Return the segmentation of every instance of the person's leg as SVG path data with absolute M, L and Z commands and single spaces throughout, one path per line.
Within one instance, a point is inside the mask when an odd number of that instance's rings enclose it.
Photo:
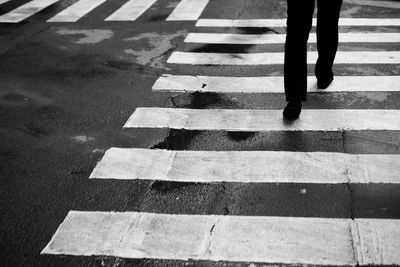
M 341 7 L 343 0 L 318 0 L 317 30 L 317 38 L 318 58 L 315 69 L 315 74 L 318 80 L 318 86 L 321 88 L 326 88 L 333 79 L 333 73 L 332 68 L 338 45 L 338 23 Z
M 289 102 L 297 102 L 306 100 L 307 86 L 307 43 L 310 30 L 312 26 L 312 18 L 314 11 L 315 0 L 287 0 L 287 33 L 285 47 L 284 74 L 284 84 L 286 99 Z M 323 0 L 326 1 L 333 1 L 331 0 Z

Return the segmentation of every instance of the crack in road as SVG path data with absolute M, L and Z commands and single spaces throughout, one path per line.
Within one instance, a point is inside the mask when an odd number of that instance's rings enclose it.
M 359 266 L 360 260 L 359 262 L 358 256 L 358 252 L 357 248 L 360 242 L 360 237 L 357 223 L 356 223 L 354 219 L 355 218 L 351 219 L 351 223 L 349 229 L 349 235 L 350 241 L 352 248 L 353 255 L 355 262 L 356 260 L 356 265 L 354 266 Z M 355 239 L 356 236 L 356 241 Z
M 211 244 L 211 240 L 213 236 L 215 229 L 216 226 L 219 222 L 221 218 L 219 217 L 214 223 L 211 227 L 209 231 L 209 234 L 207 242 L 205 254 L 211 255 L 212 253 L 211 248 L 210 250 Z

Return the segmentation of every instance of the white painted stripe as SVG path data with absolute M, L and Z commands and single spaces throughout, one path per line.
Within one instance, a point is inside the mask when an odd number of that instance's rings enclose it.
M 209 65 L 259 65 L 282 64 L 284 63 L 284 53 L 278 52 L 268 53 L 210 53 L 188 52 L 173 52 L 167 62 L 177 64 Z M 338 51 L 335 58 L 335 64 L 400 64 L 400 51 L 379 51 L 375 52 L 365 51 L 350 52 L 346 51 Z M 308 64 L 315 64 L 318 57 L 318 53 L 314 51 L 312 52 L 308 52 Z
M 182 260 L 199 260 L 293 264 L 334 265 L 400 264 L 400 220 L 376 219 L 344 219 L 285 217 L 225 216 L 215 215 L 177 215 L 130 212 L 88 212 L 70 211 L 45 249 L 42 254 L 60 254 L 82 256 L 103 255 L 130 258 L 140 258 Z
M 230 77 L 208 76 L 185 76 L 164 74 L 156 81 L 152 88 L 155 91 L 190 92 L 211 92 L 234 93 L 283 93 L 284 81 L 282 76 L 258 77 Z M 308 92 L 312 93 L 316 92 L 320 93 L 333 92 L 355 92 L 360 91 L 364 92 L 369 91 L 387 92 L 394 91 L 400 91 L 400 76 L 335 76 L 335 79 L 327 89 L 322 90 L 318 89 L 316 84 L 317 80 L 313 75 L 308 78 Z
M 210 0 L 182 0 L 176 7 L 170 15 L 166 20 L 169 21 L 187 21 L 196 20 L 198 19 L 205 8 L 209 1 Z
M 95 8 L 97 7 L 106 1 L 107 0 L 80 0 L 62 11 L 47 21 L 50 22 L 75 22 L 77 21 Z
M 11 0 L 0 0 L 0 4 L 3 4 L 10 1 Z
M 189 33 L 185 39 L 185 42 L 192 43 L 202 43 L 225 44 L 281 44 L 285 43 L 286 35 L 284 34 L 238 34 L 204 33 Z M 394 42 L 392 43 L 400 42 L 400 33 L 341 33 L 339 36 L 339 42 L 344 43 L 381 43 Z M 316 34 L 310 34 L 308 42 L 311 43 L 316 43 Z
M 196 24 L 196 27 L 258 27 L 286 27 L 286 19 L 238 19 L 234 20 L 228 19 L 199 19 Z
M 358 241 L 355 245 L 356 254 L 358 259 L 359 265 L 400 265 L 400 220 L 363 219 L 356 219 L 353 229 L 357 230 L 358 235 L 354 240 Z
M 369 0 L 346 0 L 343 2 L 347 3 L 359 5 L 374 6 L 378 7 L 393 8 L 398 9 L 400 8 L 400 4 L 399 2 L 389 1 L 385 1 L 381 0 L 377 1 Z
M 0 22 L 5 23 L 16 23 L 20 22 L 33 15 L 39 12 L 49 6 L 59 1 L 60 0 L 33 0 L 7 13 L 0 16 Z
M 221 19 L 199 19 L 196 24 L 197 27 L 286 27 L 286 19 L 241 19 L 237 20 Z M 339 26 L 400 26 L 400 19 L 396 18 L 340 18 L 339 22 Z M 313 25 L 316 26 L 316 19 L 313 19 Z
M 304 109 L 299 119 L 291 123 L 285 123 L 282 118 L 282 110 L 248 110 L 226 109 L 206 109 L 202 110 L 196 109 L 156 108 L 137 108 L 124 126 L 126 128 L 164 128 L 198 130 L 217 130 L 240 131 L 330 131 L 353 130 L 400 130 L 400 110 L 354 110 L 346 109 L 342 110 L 332 109 Z
M 357 155 L 340 153 L 318 152 L 289 152 L 255 151 L 182 151 L 112 148 L 107 151 L 90 176 L 90 178 L 105 179 L 139 179 L 202 183 L 225 182 L 262 183 L 307 183 L 326 184 L 349 183 L 387 183 L 400 184 L 400 155 Z
M 157 0 L 130 0 L 114 13 L 107 18 L 106 17 L 106 21 L 133 21 L 135 20 L 143 14 L 148 8 L 154 4 Z

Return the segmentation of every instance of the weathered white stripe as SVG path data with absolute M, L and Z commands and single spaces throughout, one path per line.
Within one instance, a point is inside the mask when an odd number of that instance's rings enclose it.
M 80 0 L 62 11 L 47 21 L 50 22 L 75 22 L 77 21 L 88 13 L 92 10 L 106 1 L 107 0 Z
M 284 53 L 279 52 L 253 53 L 210 53 L 188 52 L 173 52 L 167 62 L 177 64 L 209 65 L 259 65 L 282 64 L 284 63 Z M 338 51 L 335 58 L 335 64 L 400 64 L 400 51 L 379 51 L 375 52 L 365 51 L 350 52 L 344 51 Z M 314 52 L 308 52 L 308 64 L 314 64 L 318 57 L 318 53 L 313 51 Z
M 18 23 L 35 14 L 49 6 L 59 1 L 60 0 L 33 0 L 7 13 L 0 16 L 0 22 L 3 23 Z
M 137 108 L 136 110 L 125 124 L 124 128 L 164 128 L 198 130 L 217 130 L 240 131 L 330 131 L 353 130 L 400 130 L 400 110 L 364 110 L 360 109 L 354 110 L 347 109 L 343 110 L 333 109 L 304 109 L 299 119 L 291 123 L 285 123 L 282 118 L 282 110 L 248 110 L 226 109 L 201 109 L 155 108 Z
M 130 212 L 88 212 L 70 211 L 45 249 L 41 254 L 60 254 L 82 256 L 103 255 L 130 258 L 142 258 L 180 260 L 199 260 L 296 264 L 335 265 L 400 264 L 400 221 L 384 219 L 344 219 L 285 217 L 223 216 L 209 215 L 176 215 Z
M 209 1 L 210 0 L 181 0 L 181 1 L 166 20 L 169 21 L 197 20 L 198 19 L 205 8 Z
M 283 93 L 284 81 L 282 76 L 244 77 L 231 77 L 209 76 L 190 76 L 165 74 L 158 78 L 152 88 L 155 91 L 190 92 L 211 92 L 234 93 Z M 380 92 L 400 91 L 400 76 L 335 76 L 335 79 L 327 89 L 322 90 L 318 89 L 316 84 L 317 80 L 313 75 L 308 78 L 308 92 L 312 93 L 316 92 L 320 93 L 333 92 L 382 91 Z
M 196 24 L 196 27 L 286 27 L 286 19 L 238 19 L 234 20 L 228 19 L 199 19 Z
M 154 4 L 157 0 L 130 0 L 114 13 L 107 18 L 106 17 L 106 21 L 133 21 L 135 20 L 145 12 L 148 8 Z
M 255 151 L 182 151 L 112 148 L 107 151 L 90 176 L 90 178 L 107 179 L 141 179 L 186 182 L 201 182 L 205 183 L 220 182 L 267 183 L 307 183 L 326 184 L 349 183 L 387 183 L 400 184 L 400 155 L 358 155 L 339 153 L 315 152 L 289 152 Z
M 240 19 L 236 20 L 224 19 L 199 19 L 196 24 L 197 27 L 286 27 L 286 19 Z M 339 22 L 339 26 L 400 26 L 400 19 L 396 18 L 340 18 Z M 316 19 L 313 19 L 313 25 L 316 26 Z
M 202 43 L 225 44 L 281 44 L 285 43 L 286 35 L 284 34 L 235 34 L 213 33 L 189 33 L 185 39 L 185 42 L 192 43 Z M 346 43 L 367 43 L 365 42 L 374 43 L 381 43 L 394 42 L 392 43 L 400 42 L 400 33 L 341 33 L 339 36 L 339 42 Z M 316 43 L 316 34 L 310 34 L 308 42 L 311 43 Z
M 346 0 L 343 2 L 347 3 L 359 5 L 374 6 L 378 7 L 393 8 L 398 9 L 400 8 L 400 4 L 399 2 L 389 1 L 385 1 L 381 0 L 377 1 L 369 0 Z
M 356 219 L 353 228 L 353 235 L 355 243 L 355 249 L 359 264 L 360 265 L 400 265 L 400 220 L 363 219 Z M 358 236 L 355 236 L 356 232 Z

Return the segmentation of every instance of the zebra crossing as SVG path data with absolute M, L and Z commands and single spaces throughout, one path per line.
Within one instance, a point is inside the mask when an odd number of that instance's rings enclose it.
M 399 240 L 400 236 L 399 222 L 394 220 L 374 219 L 338 219 L 283 217 L 218 216 L 206 215 L 172 215 L 129 212 L 124 213 L 108 212 L 83 212 L 71 211 L 49 245 L 44 249 L 44 253 L 55 254 L 64 254 L 66 250 L 70 255 L 111 255 L 130 258 L 146 258 L 184 260 L 202 260 L 244 262 L 260 262 L 290 264 L 320 264 L 342 266 L 348 266 L 376 264 L 386 265 L 399 263 L 400 256 L 396 253 L 400 248 Z
M 281 44 L 285 43 L 286 35 L 282 34 L 235 34 L 213 33 L 189 33 L 185 39 L 185 43 L 196 43 L 219 44 Z M 339 37 L 339 42 L 346 43 L 396 43 L 400 42 L 400 33 L 367 33 L 369 34 L 361 33 L 342 33 Z M 308 43 L 316 43 L 316 34 L 312 33 L 309 37 Z
M 282 115 L 280 110 L 250 110 L 228 109 L 206 109 L 202 110 L 196 109 L 164 108 L 137 108 L 135 112 L 127 121 L 124 128 L 162 128 L 196 130 L 215 130 L 238 131 L 249 131 L 253 132 L 262 131 L 316 131 L 320 130 L 325 131 L 362 130 L 400 130 L 400 110 L 360 110 L 348 109 L 344 110 L 326 109 L 310 109 L 302 111 L 302 119 L 289 124 L 282 123 Z
M 351 266 L 366 265 L 400 265 L 400 220 L 356 218 L 352 219 L 250 216 L 163 214 L 139 212 L 122 212 L 70 211 L 44 250 L 43 254 L 86 256 L 99 255 L 133 258 L 176 260 L 209 260 L 214 261 Z M 256 183 L 365 184 L 400 184 L 400 155 L 380 154 L 353 154 L 326 152 L 248 151 L 185 151 L 127 148 L 110 148 L 92 172 L 89 179 L 144 180 L 205 183 Z M 283 132 L 294 131 L 309 131 L 336 132 L 368 130 L 400 131 L 400 109 L 304 109 L 300 119 L 290 124 L 283 123 L 281 110 L 205 109 L 160 108 L 137 108 L 123 128 L 156 128 L 198 130 L 248 131 L 252 132 L 271 131 Z M 283 76 L 257 77 L 200 76 L 164 74 L 153 84 L 153 91 L 182 92 L 265 93 L 283 93 Z M 207 53 L 174 51 L 166 62 L 172 64 L 217 65 L 270 65 L 283 63 L 283 53 Z M 400 76 L 337 76 L 329 89 L 321 92 L 328 96 L 333 92 L 399 92 Z M 400 64 L 400 51 L 339 51 L 335 63 L 340 64 L 384 64 L 389 66 Z M 247 43 L 283 43 L 284 37 L 233 35 L 210 33 L 189 33 L 184 42 L 238 44 Z M 199 19 L 196 25 L 200 27 L 282 27 L 284 20 L 237 20 Z M 381 44 L 398 42 L 398 33 L 372 33 L 364 32 L 344 34 L 340 42 L 368 42 Z M 400 19 L 341 19 L 340 26 L 400 26 Z M 309 93 L 320 93 L 313 77 L 309 77 Z M 313 65 L 317 56 L 316 52 L 308 52 L 309 63 Z M 197 6 L 205 3 L 198 0 Z M 189 0 L 180 3 L 194 3 Z
M 27 3 L 19 7 L 12 11 L 0 16 L 0 23 L 17 23 L 22 21 L 37 13 L 59 1 L 60 0 L 34 0 L 32 1 Z
M 106 2 L 108 0 L 78 0 L 48 20 L 46 22 L 57 22 L 59 23 L 76 22 Z M 18 23 L 25 20 L 30 17 L 52 5 L 55 4 L 61 0 L 33 0 L 25 4 L 0 16 L 0 23 Z M 135 21 L 152 6 L 158 1 L 156 0 L 129 0 L 113 13 L 104 20 L 107 21 Z M 198 19 L 210 0 L 181 0 L 167 19 L 169 21 L 189 21 Z M 7 2 L 12 0 L 0 0 L 0 5 Z
M 177 6 L 171 14 L 166 20 L 169 21 L 192 20 L 194 21 L 198 19 L 208 3 L 209 0 L 182 0 Z
M 199 19 L 196 23 L 196 27 L 228 27 L 226 28 L 235 27 L 269 28 L 280 27 L 286 27 L 286 19 L 236 19 L 232 20 L 228 19 Z M 338 23 L 340 27 L 347 26 L 355 26 L 360 27 L 371 26 L 375 27 L 384 26 L 400 26 L 400 18 L 340 18 Z M 316 19 L 313 19 L 312 24 L 314 26 L 316 26 Z
M 48 20 L 50 22 L 75 22 L 92 10 L 105 2 L 105 0 L 82 0 L 75 3 L 62 11 L 55 16 Z
M 114 179 L 129 180 L 138 179 L 149 180 L 156 179 L 162 181 L 200 182 L 204 183 L 217 182 L 275 183 L 302 183 L 327 184 L 350 183 L 399 183 L 397 170 L 400 170 L 400 155 L 384 155 L 380 154 L 372 155 L 360 155 L 326 152 L 296 152 L 274 151 L 189 151 L 155 150 L 127 148 L 110 148 L 91 174 L 90 178 L 97 179 Z
M 178 75 L 164 74 L 158 78 L 152 87 L 153 91 L 170 92 L 200 92 L 235 93 L 282 93 L 282 89 L 284 85 L 283 76 L 253 77 L 203 76 Z M 327 89 L 319 90 L 316 85 L 317 81 L 315 77 L 311 76 L 308 79 L 308 93 L 349 92 L 355 92 L 359 91 L 368 92 L 395 92 L 400 90 L 400 76 L 390 76 L 390 78 L 383 76 L 337 76 L 330 86 Z
M 148 1 L 146 0 L 142 0 L 138 1 L 136 0 L 131 0 L 125 4 L 118 10 L 106 19 L 106 21 L 133 21 L 135 20 L 141 15 L 151 6 L 157 1 L 155 0 Z
M 209 53 L 187 52 L 173 52 L 171 56 L 167 61 L 168 63 L 181 64 L 204 65 L 266 65 L 283 64 L 284 60 L 284 53 L 280 52 L 250 53 Z M 362 51 L 358 52 L 338 51 L 336 55 L 335 62 L 338 64 L 400 64 L 400 51 Z M 318 52 L 308 52 L 307 56 L 308 64 L 312 64 L 315 63 L 318 57 Z

